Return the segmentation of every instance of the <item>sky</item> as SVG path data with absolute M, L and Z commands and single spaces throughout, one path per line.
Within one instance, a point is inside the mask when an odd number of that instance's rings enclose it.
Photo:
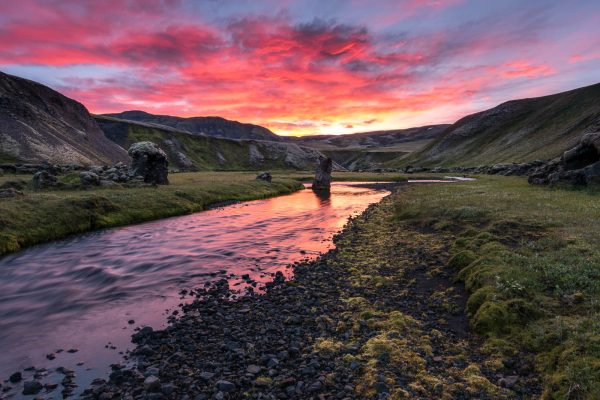
M 600 82 L 600 1 L 594 0 L 252 0 L 9 0 L 0 2 L 0 71 L 41 82 L 84 104 L 94 114 L 138 109 L 153 113 L 183 116 L 218 116 L 264 126 L 281 135 L 340 134 L 453 122 L 463 116 L 495 106 L 507 100 L 550 94 Z

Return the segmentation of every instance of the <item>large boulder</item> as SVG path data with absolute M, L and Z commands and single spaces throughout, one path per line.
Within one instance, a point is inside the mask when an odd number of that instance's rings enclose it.
M 58 186 L 58 181 L 56 176 L 45 170 L 43 170 L 35 173 L 32 180 L 32 185 L 34 189 L 45 189 L 45 188 Z
M 317 168 L 315 173 L 315 177 L 313 181 L 312 189 L 316 191 L 330 191 L 332 176 L 331 178 L 332 166 L 332 159 L 328 157 L 322 157 Z
M 550 161 L 534 170 L 529 176 L 529 183 L 536 184 L 548 184 L 552 185 L 561 184 L 566 184 L 576 186 L 583 186 L 600 183 L 600 132 L 584 134 L 578 145 L 564 152 L 560 158 Z
M 169 183 L 168 178 L 168 162 L 166 153 L 155 144 L 151 142 L 139 142 L 131 145 L 128 151 L 129 156 L 132 158 L 131 171 L 132 175 L 143 177 L 144 182 L 159 185 L 165 185 Z
M 79 174 L 81 185 L 86 186 L 96 186 L 100 185 L 100 176 L 95 173 L 91 171 L 84 171 Z

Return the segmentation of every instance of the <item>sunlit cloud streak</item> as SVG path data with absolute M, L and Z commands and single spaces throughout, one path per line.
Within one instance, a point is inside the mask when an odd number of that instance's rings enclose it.
M 263 125 L 281 134 L 345 133 L 451 122 L 467 114 L 522 95 L 546 94 L 600 81 L 598 6 L 593 1 L 570 3 L 546 1 L 496 3 L 460 0 L 350 1 L 345 2 L 287 1 L 258 1 L 250 3 L 230 1 L 123 1 L 111 0 L 94 2 L 23 0 L 16 4 L 0 3 L 0 70 L 44 82 L 85 104 L 94 113 L 141 109 L 155 113 L 186 116 L 215 115 Z

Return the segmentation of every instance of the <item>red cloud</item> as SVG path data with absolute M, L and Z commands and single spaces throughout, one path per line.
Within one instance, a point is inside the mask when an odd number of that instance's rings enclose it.
M 0 31 L 0 65 L 34 65 L 66 67 L 83 64 L 111 72 L 94 79 L 67 79 L 59 89 L 85 103 L 93 112 L 110 112 L 133 108 L 174 115 L 215 115 L 262 124 L 288 133 L 313 133 L 317 130 L 378 128 L 395 115 L 413 115 L 443 108 L 445 115 L 469 105 L 475 97 L 513 78 L 539 78 L 557 73 L 552 65 L 532 58 L 485 63 L 486 56 L 498 49 L 544 45 L 534 34 L 523 39 L 522 31 L 508 31 L 502 26 L 463 26 L 447 31 L 432 31 L 418 35 L 406 33 L 377 34 L 363 26 L 319 20 L 299 24 L 284 15 L 243 17 L 208 23 L 196 15 L 183 13 L 178 1 L 111 0 L 94 2 L 53 1 L 49 3 L 31 0 L 21 0 L 19 8 L 0 4 L 0 13 L 4 18 Z M 382 1 L 382 10 L 392 10 L 391 17 L 448 7 L 458 1 L 409 0 L 396 11 L 396 1 Z

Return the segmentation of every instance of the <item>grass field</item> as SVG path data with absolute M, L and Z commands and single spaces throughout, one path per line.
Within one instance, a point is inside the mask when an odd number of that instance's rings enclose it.
M 556 190 L 528 185 L 523 178 L 485 176 L 474 182 L 445 185 L 410 186 L 397 197 L 395 217 L 399 225 L 416 226 L 446 238 L 452 257 L 449 262 L 470 293 L 467 309 L 472 329 L 486 338 L 486 350 L 501 363 L 520 348 L 535 354 L 537 367 L 543 379 L 543 399 L 600 399 L 600 228 L 600 193 L 591 191 Z

